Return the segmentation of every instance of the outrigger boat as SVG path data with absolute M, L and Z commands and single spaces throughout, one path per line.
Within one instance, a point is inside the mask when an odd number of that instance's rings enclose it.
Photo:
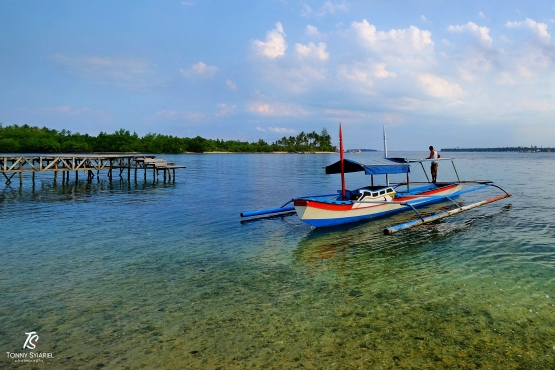
M 418 219 L 384 229 L 384 234 L 391 234 L 404 229 L 430 222 L 489 203 L 512 196 L 491 181 L 487 180 L 473 181 L 461 181 L 452 158 L 425 159 L 387 158 L 387 146 L 384 128 L 384 150 L 387 164 L 365 164 L 344 158 L 342 132 L 340 125 L 340 161 L 324 167 L 326 174 L 341 174 L 342 184 L 342 189 L 336 194 L 297 197 L 292 199 L 279 208 L 256 211 L 242 212 L 241 217 L 247 217 L 276 214 L 295 211 L 301 220 L 315 227 L 325 227 L 366 220 L 405 211 L 412 211 L 416 213 Z M 458 181 L 435 183 L 431 183 L 422 163 L 429 161 L 451 161 Z M 468 205 L 461 206 L 453 200 L 464 194 L 491 187 L 499 188 L 504 194 Z M 344 173 L 363 172 L 371 177 L 371 185 L 351 190 L 346 190 Z M 417 208 L 444 201 L 453 202 L 458 208 L 424 217 L 420 214 Z M 428 181 L 427 183 L 410 183 L 411 164 L 420 164 Z M 389 183 L 389 175 L 406 174 L 406 182 L 394 183 Z M 386 184 L 379 186 L 374 184 L 375 175 L 386 175 Z M 294 206 L 287 206 L 292 202 Z

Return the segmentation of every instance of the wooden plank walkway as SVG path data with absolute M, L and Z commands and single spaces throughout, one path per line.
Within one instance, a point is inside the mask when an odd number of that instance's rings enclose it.
M 36 172 L 53 172 L 55 182 L 57 178 L 58 172 L 62 172 L 62 181 L 69 181 L 69 176 L 71 171 L 75 171 L 76 180 L 78 180 L 78 175 L 79 171 L 84 171 L 89 181 L 96 176 L 99 176 L 100 171 L 108 170 L 108 178 L 112 180 L 113 172 L 119 170 L 119 176 L 122 177 L 122 173 L 126 170 L 129 179 L 131 176 L 131 170 L 134 170 L 134 174 L 136 179 L 138 169 L 144 171 L 144 176 L 146 180 L 147 170 L 152 170 L 154 181 L 162 170 L 165 183 L 167 175 L 169 181 L 175 181 L 175 169 L 186 168 L 185 166 L 178 165 L 174 162 L 169 162 L 165 159 L 149 155 L 78 155 L 66 154 L 64 155 L 0 156 L 0 171 L 6 179 L 6 184 L 9 185 L 14 175 L 19 173 L 20 187 L 22 184 L 22 177 L 23 173 L 32 173 L 32 180 L 34 185 Z

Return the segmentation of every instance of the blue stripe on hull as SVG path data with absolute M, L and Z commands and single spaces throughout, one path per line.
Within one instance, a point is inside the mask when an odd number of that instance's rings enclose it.
M 375 213 L 367 215 L 352 217 L 337 218 L 321 219 L 303 219 L 303 221 L 315 227 L 323 227 L 339 225 L 349 223 L 357 222 L 375 218 L 383 217 L 391 214 L 396 213 L 408 211 L 413 211 L 410 207 L 407 206 L 405 207 L 383 212 Z M 448 201 L 447 199 L 436 199 L 412 205 L 416 208 L 432 204 L 437 203 Z M 448 196 L 451 198 L 455 198 L 459 196 L 461 192 L 456 192 Z
M 313 226 L 318 227 L 334 226 L 337 225 L 361 221 L 373 218 L 382 217 L 392 213 L 400 212 L 401 211 L 405 211 L 405 209 L 398 209 L 394 210 L 366 215 L 353 217 L 342 218 L 320 219 L 309 219 L 301 220 Z

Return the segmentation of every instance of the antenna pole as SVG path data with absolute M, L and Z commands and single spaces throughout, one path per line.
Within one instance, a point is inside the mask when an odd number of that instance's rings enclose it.
M 383 135 L 384 151 L 384 158 L 387 158 L 388 154 L 387 149 L 387 142 L 386 137 L 385 124 L 383 127 Z
M 383 133 L 384 151 L 384 158 L 386 158 L 388 157 L 387 148 L 387 142 L 386 137 L 385 124 L 383 127 Z M 390 175 L 386 174 L 386 185 L 389 186 L 389 176 Z

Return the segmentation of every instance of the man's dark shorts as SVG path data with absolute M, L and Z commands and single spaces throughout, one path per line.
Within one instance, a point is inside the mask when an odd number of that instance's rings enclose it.
M 438 166 L 438 162 L 433 162 L 431 165 L 431 173 L 433 177 L 437 176 Z

